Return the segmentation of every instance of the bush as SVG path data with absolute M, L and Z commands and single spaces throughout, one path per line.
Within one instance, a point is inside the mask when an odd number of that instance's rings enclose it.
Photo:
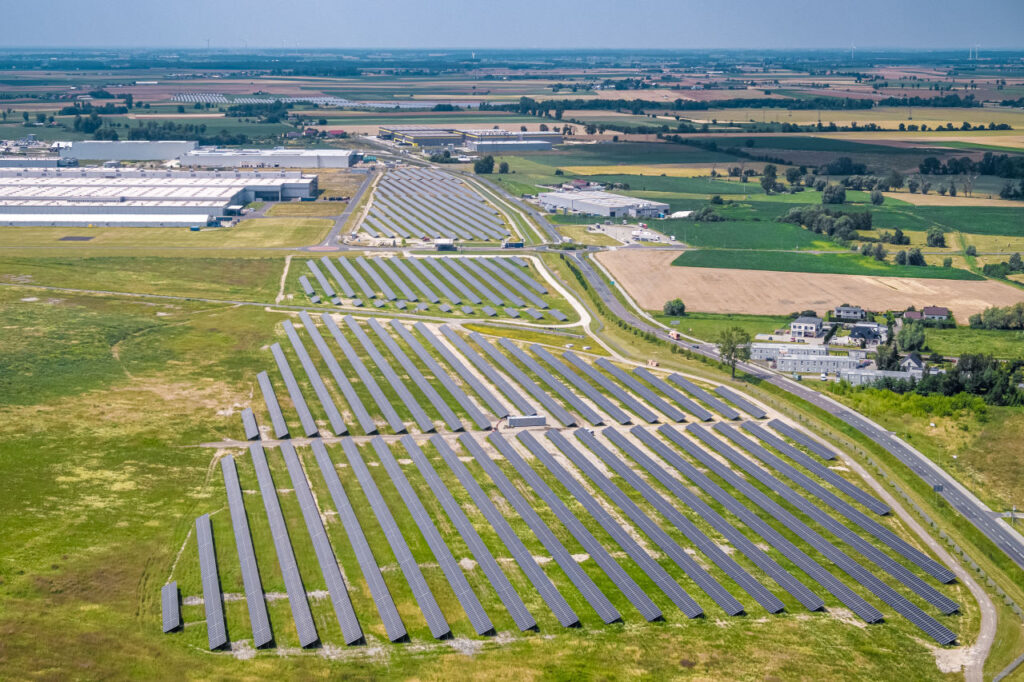
M 933 226 L 927 231 L 926 244 L 929 247 L 937 247 L 941 248 L 946 246 L 945 236 L 941 228 Z
M 495 163 L 493 156 L 489 155 L 474 162 L 474 172 L 477 174 L 493 174 Z
M 676 316 L 676 317 L 685 315 L 685 304 L 681 299 L 676 298 L 666 302 L 663 306 L 663 314 L 671 316 Z
M 966 253 L 968 256 L 972 256 L 972 257 L 977 255 L 977 250 L 975 246 L 973 245 L 969 245 L 966 249 Z
M 877 190 L 872 190 L 870 194 L 870 200 L 873 205 L 879 206 L 883 204 L 884 200 L 884 196 L 881 191 Z

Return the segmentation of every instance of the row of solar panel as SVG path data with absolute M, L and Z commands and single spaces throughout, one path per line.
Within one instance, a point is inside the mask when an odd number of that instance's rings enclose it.
M 667 425 L 659 429 L 667 442 L 639 426 L 630 430 L 633 441 L 613 427 L 601 433 L 623 455 L 617 455 L 587 429 L 576 430 L 577 445 L 556 430 L 546 432 L 547 439 L 571 462 L 702 591 L 730 616 L 746 612 L 741 602 L 663 529 L 666 521 L 734 583 L 771 614 L 783 611 L 784 603 L 681 512 L 680 504 L 716 530 L 767 577 L 810 611 L 826 605 L 817 594 L 667 470 L 671 469 L 709 496 L 824 589 L 868 623 L 883 619 L 876 607 L 759 518 L 756 513 L 685 460 L 669 441 L 818 551 L 854 581 L 944 645 L 955 641 L 954 633 L 872 573 L 862 563 L 770 498 L 699 445 L 705 445 L 776 494 L 946 615 L 959 607 L 924 581 L 849 531 L 842 532 L 824 511 L 699 426 L 686 427 L 694 441 Z M 458 440 L 604 623 L 620 620 L 622 615 L 473 436 L 464 433 Z M 504 437 L 494 432 L 487 439 L 645 619 L 661 619 L 663 612 Z M 630 535 L 529 432 L 520 432 L 516 438 L 592 517 L 651 580 L 688 617 L 700 616 L 704 610 Z M 580 619 L 449 444 L 438 435 L 431 442 L 561 625 L 577 625 Z M 451 631 L 398 526 L 353 441 L 344 438 L 341 447 L 435 638 L 447 636 Z M 370 442 L 478 634 L 493 632 L 493 625 L 386 443 L 378 437 Z M 524 630 L 537 624 L 413 438 L 404 436 L 401 443 L 490 580 L 515 622 Z M 364 641 L 296 452 L 286 442 L 281 449 L 347 644 Z M 322 441 L 313 440 L 312 447 L 391 641 L 405 639 L 407 634 Z M 304 647 L 318 641 L 261 446 L 252 444 L 252 455 L 300 640 Z M 259 577 L 247 578 L 246 567 L 253 559 L 233 462 L 227 459 L 224 472 L 255 642 L 269 642 Z M 227 642 L 208 517 L 196 521 L 211 649 Z M 656 510 L 662 520 L 653 518 L 579 450 L 581 444 Z M 759 447 L 724 424 L 720 430 L 760 460 Z M 671 501 L 632 469 L 631 460 L 677 499 Z M 912 561 L 927 572 L 932 560 L 922 554 Z M 165 632 L 171 619 L 165 589 Z

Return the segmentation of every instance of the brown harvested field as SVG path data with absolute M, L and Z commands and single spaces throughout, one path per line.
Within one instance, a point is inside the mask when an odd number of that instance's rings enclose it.
M 991 306 L 1005 306 L 1024 300 L 1024 290 L 994 281 L 968 281 L 851 275 L 794 273 L 750 270 L 680 267 L 670 264 L 680 254 L 680 250 L 618 249 L 597 254 L 598 261 L 609 270 L 614 280 L 644 309 L 659 311 L 667 300 L 680 296 L 692 312 L 780 315 L 807 309 L 823 310 L 847 303 L 873 310 L 897 310 L 911 306 L 939 305 L 951 308 L 960 323 L 966 323 L 969 316 Z
M 924 194 L 912 194 L 908 192 L 885 192 L 885 196 L 901 200 L 916 206 L 990 206 L 1013 207 L 1018 205 L 1004 199 L 974 196 L 970 197 L 960 196 L 946 196 L 936 193 Z

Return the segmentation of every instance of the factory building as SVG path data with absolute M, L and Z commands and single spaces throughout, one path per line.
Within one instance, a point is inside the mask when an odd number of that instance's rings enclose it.
M 563 211 L 614 218 L 625 217 L 646 217 L 651 218 L 663 216 L 670 209 L 668 204 L 600 191 L 559 191 L 539 194 L 538 201 L 543 208 L 551 212 Z
M 353 150 L 337 149 L 305 149 L 285 148 L 263 149 L 236 149 L 209 147 L 200 147 L 183 154 L 179 159 L 182 166 L 195 167 L 199 166 L 233 168 L 347 168 L 356 164 L 362 157 L 361 153 Z
M 196 141 L 116 141 L 76 140 L 78 141 L 54 143 L 53 147 L 59 154 L 61 158 L 68 159 L 103 161 L 166 161 L 176 159 L 197 147 Z
M 171 224 L 214 224 L 228 215 L 237 214 L 246 203 L 257 200 L 285 200 L 313 198 L 317 191 L 317 177 L 296 172 L 251 172 L 115 170 L 93 168 L 89 169 L 54 170 L 46 169 L 0 170 L 0 225 L 93 225 L 112 224 L 142 226 L 161 226 Z
M 0 156 L 0 168 L 54 168 L 75 165 L 74 159 L 63 159 L 57 155 L 20 154 Z
M 552 149 L 552 143 L 544 140 L 512 139 L 499 139 L 491 140 L 486 139 L 477 141 L 467 141 L 465 145 L 468 150 L 481 154 L 512 154 L 523 151 L 548 151 Z
M 393 140 L 398 143 L 424 148 L 435 148 L 449 146 L 461 146 L 463 140 L 462 135 L 451 130 L 418 126 L 398 126 L 394 127 L 380 127 L 378 135 L 381 139 Z
M 559 144 L 563 142 L 563 134 L 549 131 L 511 131 L 491 128 L 493 129 L 455 129 L 454 132 L 461 134 L 466 144 L 490 141 L 544 141 L 550 144 Z

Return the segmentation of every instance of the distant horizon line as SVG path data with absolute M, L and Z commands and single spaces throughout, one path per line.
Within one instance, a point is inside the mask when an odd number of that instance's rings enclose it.
M 105 45 L 80 45 L 76 46 L 42 45 L 6 47 L 0 48 L 0 55 L 28 51 L 126 50 L 148 52 L 167 50 L 176 50 L 192 52 L 244 52 L 261 51 L 278 52 L 311 51 L 396 52 L 422 52 L 426 51 L 495 53 L 500 52 L 537 52 L 606 54 L 628 52 L 673 53 L 685 53 L 715 51 L 746 52 L 849 52 L 851 47 L 860 53 L 898 52 L 909 53 L 932 53 L 957 52 L 974 48 L 975 43 L 955 46 L 935 47 L 857 46 L 803 47 L 727 47 L 723 46 L 707 47 L 604 47 L 600 48 L 572 47 L 455 47 L 448 46 L 388 47 L 273 46 L 267 45 L 231 46 L 174 45 L 152 46 Z M 1024 45 L 1014 47 L 1004 46 L 980 47 L 980 53 L 1024 52 Z

